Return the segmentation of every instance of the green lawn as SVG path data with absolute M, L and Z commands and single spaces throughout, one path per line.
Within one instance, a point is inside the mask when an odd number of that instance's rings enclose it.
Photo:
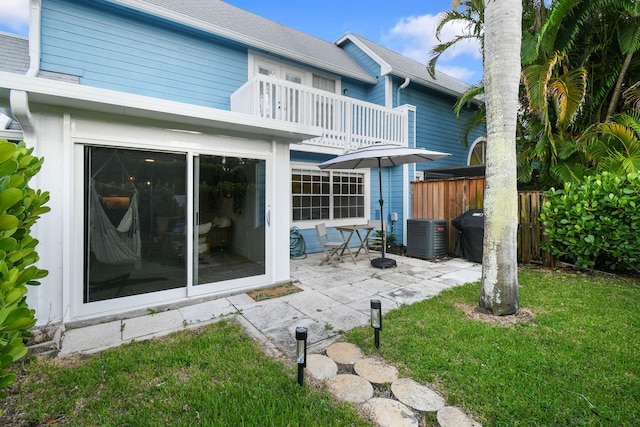
M 234 321 L 221 321 L 199 329 L 182 331 L 165 338 L 134 343 L 76 362 L 53 360 L 40 361 L 33 359 L 23 364 L 22 382 L 12 387 L 0 424 L 27 425 L 62 424 L 70 426 L 229 426 L 371 426 L 348 405 L 339 403 L 316 387 L 298 387 L 296 366 L 268 358 Z M 24 413 L 17 421 L 17 412 Z M 11 403 L 12 409 L 7 409 L 7 403 Z
M 460 406 L 486 426 L 640 426 L 640 282 L 616 278 L 524 269 L 519 275 L 521 307 L 531 310 L 535 316 L 534 321 L 509 327 L 470 319 L 456 304 L 478 305 L 479 285 L 467 285 L 447 291 L 434 298 L 390 312 L 384 320 L 379 353 L 387 360 L 399 366 L 404 375 L 435 386 L 446 396 L 447 404 Z M 348 333 L 349 339 L 368 352 L 374 352 L 372 328 L 359 328 Z
M 447 398 L 447 404 L 459 406 L 487 426 L 640 426 L 640 284 L 630 280 L 524 269 L 520 275 L 521 306 L 535 313 L 534 321 L 507 327 L 468 318 L 460 305 L 476 306 L 479 295 L 479 285 L 467 285 L 444 292 L 435 298 L 395 310 L 385 316 L 379 351 L 374 348 L 371 327 L 358 328 L 348 333 L 348 338 L 367 352 L 377 352 L 400 368 L 401 374 L 434 386 Z M 166 425 L 237 426 L 370 426 L 348 405 L 340 403 L 308 382 L 301 388 L 297 385 L 295 365 L 268 358 L 234 321 L 223 321 L 200 329 L 182 331 L 162 339 L 134 343 L 81 360 L 70 361 L 30 359 L 16 366 L 20 379 L 9 391 L 10 397 L 2 403 L 6 413 L 0 424 L 21 425 L 63 424 L 71 426 L 162 426 Z

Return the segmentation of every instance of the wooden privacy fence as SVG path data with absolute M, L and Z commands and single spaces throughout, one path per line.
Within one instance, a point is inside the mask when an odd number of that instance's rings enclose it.
M 468 210 L 473 208 L 482 209 L 484 204 L 484 196 L 486 185 L 484 177 L 456 178 L 438 180 L 418 181 L 413 183 L 413 203 L 412 218 L 429 218 L 446 220 L 448 224 L 448 253 L 453 255 L 459 231 L 452 225 L 451 221 Z M 519 223 L 517 241 L 519 263 L 542 263 L 550 266 L 551 260 L 549 253 L 542 250 L 540 244 L 543 238 L 543 227 L 539 220 L 540 210 L 544 202 L 544 193 L 540 191 L 522 191 L 518 193 L 519 207 Z

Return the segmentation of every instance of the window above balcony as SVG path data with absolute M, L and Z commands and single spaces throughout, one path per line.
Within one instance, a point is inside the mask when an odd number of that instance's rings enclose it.
M 255 53 L 249 53 L 249 70 L 248 74 L 250 79 L 257 75 L 262 75 L 290 82 L 333 93 L 340 93 L 341 81 L 339 77 L 307 69 L 291 63 Z

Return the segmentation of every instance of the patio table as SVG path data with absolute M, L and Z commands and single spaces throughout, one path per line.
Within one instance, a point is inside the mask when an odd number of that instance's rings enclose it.
M 370 260 L 370 255 L 366 243 L 371 232 L 375 228 L 371 225 L 367 224 L 357 224 L 355 225 L 350 225 L 336 226 L 336 228 L 341 234 L 345 243 L 345 247 L 340 254 L 342 256 L 346 250 L 349 254 L 353 262 L 356 263 L 356 258 L 362 250 Z M 355 254 L 355 256 L 350 247 L 350 241 L 354 234 L 359 238 L 360 243 Z M 364 237 L 360 232 L 361 230 L 366 231 Z

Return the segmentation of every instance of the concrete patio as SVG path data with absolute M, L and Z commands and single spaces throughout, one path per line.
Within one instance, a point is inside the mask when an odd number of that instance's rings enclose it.
M 348 259 L 337 268 L 327 264 L 320 266 L 321 254 L 309 254 L 306 259 L 291 260 L 291 275 L 293 283 L 303 291 L 261 301 L 255 301 L 245 292 L 200 303 L 136 316 L 68 330 L 63 334 L 58 355 L 64 357 L 79 353 L 93 353 L 128 342 L 161 336 L 188 327 L 195 327 L 215 321 L 223 317 L 235 316 L 253 337 L 260 340 L 266 349 L 275 356 L 288 357 L 293 355 L 295 328 L 300 326 L 308 329 L 309 351 L 319 353 L 341 337 L 340 332 L 369 323 L 371 299 L 381 299 L 383 314 L 397 307 L 432 297 L 444 289 L 479 280 L 481 276 L 481 265 L 456 258 L 432 261 L 396 256 L 397 267 L 388 269 L 376 269 L 362 255 L 355 264 Z

